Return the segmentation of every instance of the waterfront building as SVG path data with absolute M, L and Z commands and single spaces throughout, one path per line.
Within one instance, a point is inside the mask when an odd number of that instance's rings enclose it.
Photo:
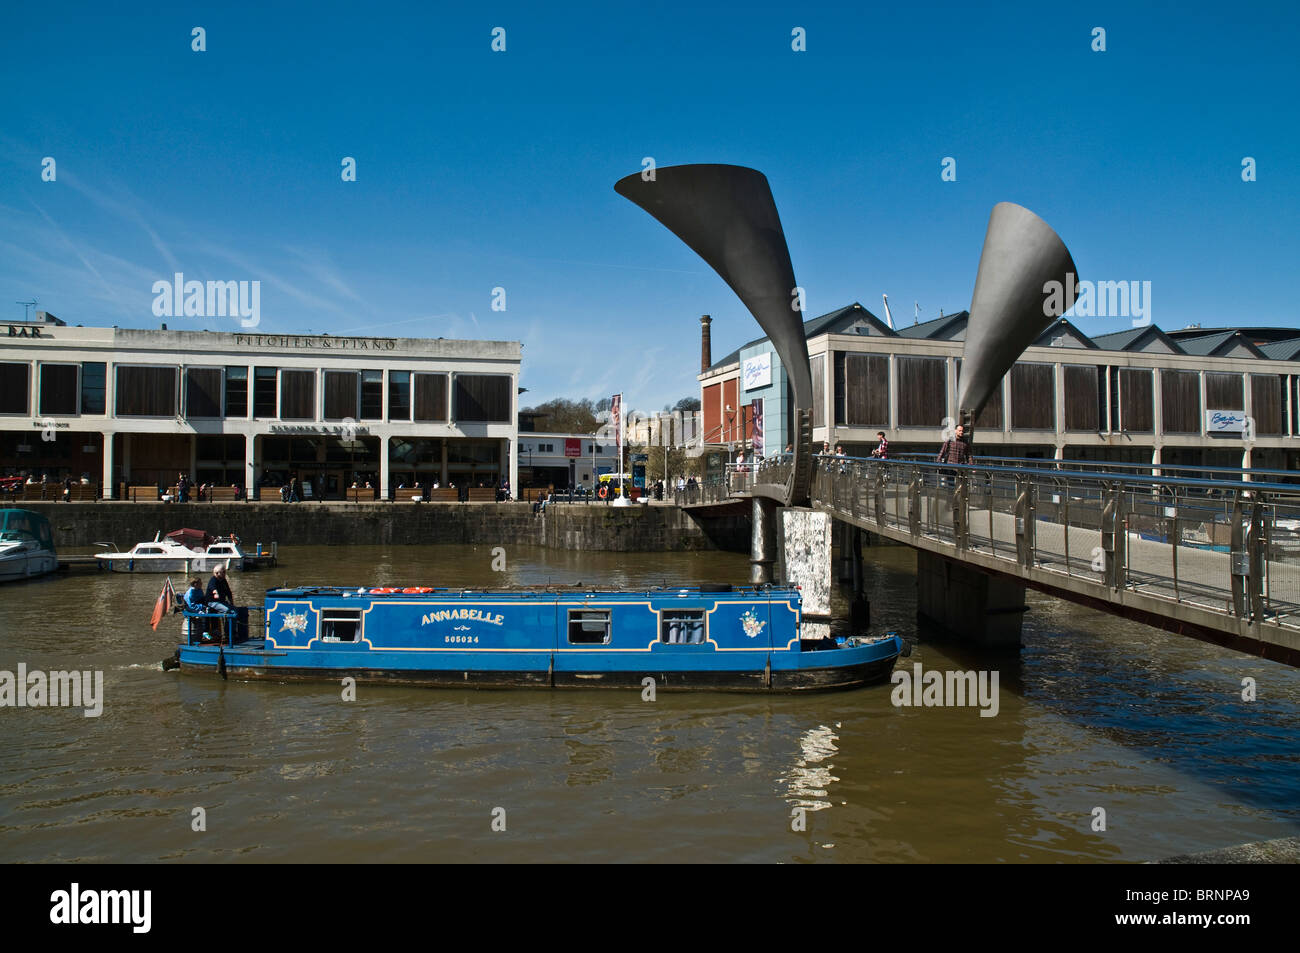
M 553 487 L 561 490 L 571 487 L 586 486 L 589 490 L 601 474 L 617 472 L 618 448 L 613 436 L 604 433 L 577 434 L 528 432 L 519 434 L 519 488 Z
M 1008 373 L 975 422 L 977 455 L 1113 461 L 1149 464 L 1300 469 L 1300 328 L 1186 328 L 1166 333 L 1154 324 L 1091 337 L 1064 317 L 1045 330 Z M 814 388 L 814 439 L 865 457 L 876 444 L 878 430 L 887 432 L 892 453 L 936 451 L 945 419 L 956 420 L 956 388 L 968 314 L 964 311 L 894 330 L 857 302 L 805 322 Z M 762 408 L 767 453 L 776 452 L 792 441 L 792 402 L 786 372 L 767 338 L 754 339 L 714 363 L 709 356 L 709 318 L 702 319 L 702 366 L 699 376 L 704 440 L 716 451 L 733 452 L 752 443 L 754 401 Z
M 340 498 L 355 483 L 387 498 L 397 487 L 436 482 L 460 487 L 517 483 L 517 399 L 522 347 L 518 342 L 189 331 L 70 326 L 43 311 L 33 320 L 0 326 L 0 469 L 59 481 L 68 475 L 102 484 L 104 497 L 121 496 L 126 485 L 172 484 L 182 470 L 198 482 L 226 486 L 278 488 L 295 472 L 312 498 Z

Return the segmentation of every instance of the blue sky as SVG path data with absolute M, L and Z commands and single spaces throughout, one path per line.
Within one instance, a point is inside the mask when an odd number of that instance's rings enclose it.
M 810 317 L 857 300 L 879 315 L 884 291 L 900 323 L 968 308 L 988 214 L 996 201 L 1016 201 L 1039 213 L 1065 239 L 1083 279 L 1151 281 L 1151 317 L 1160 327 L 1300 324 L 1291 284 L 1300 254 L 1300 139 L 1295 102 L 1300 86 L 1300 6 L 1248 3 L 835 5 L 761 2 L 729 9 L 693 4 L 486 5 L 479 9 L 373 4 L 162 4 L 9 6 L 0 37 L 0 315 L 20 317 L 25 298 L 73 323 L 150 327 L 155 279 L 261 280 L 261 331 L 513 339 L 524 342 L 523 402 L 624 392 L 630 406 L 651 411 L 697 390 L 699 314 L 712 313 L 715 358 L 760 333 L 724 283 L 661 225 L 612 190 L 649 155 L 660 165 L 721 161 L 757 167 L 770 178 Z M 227 318 L 168 318 L 170 328 L 236 329 Z M 1124 329 L 1126 317 L 1080 319 L 1085 334 Z M 342 157 L 356 157 L 357 182 L 340 180 Z M 1242 157 L 1257 160 L 1257 182 L 1241 181 Z M 57 180 L 41 181 L 42 157 L 57 160 Z M 807 51 L 791 51 L 792 28 L 806 29 Z M 941 160 L 956 159 L 956 182 L 941 182 Z M 192 27 L 206 29 L 206 52 L 191 50 Z M 492 288 L 506 289 L 506 312 L 492 311 Z M 1106 29 L 1106 52 L 1090 49 L 1095 26 Z M 506 52 L 490 50 L 496 26 L 506 29 Z

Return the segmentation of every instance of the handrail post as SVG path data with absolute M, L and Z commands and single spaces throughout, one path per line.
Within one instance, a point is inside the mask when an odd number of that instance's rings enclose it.
M 1256 622 L 1263 621 L 1265 612 L 1264 595 L 1264 571 L 1265 567 L 1264 552 L 1264 501 L 1261 493 L 1253 492 L 1249 526 L 1246 537 L 1246 549 L 1248 556 L 1250 618 Z
M 1034 536 L 1036 507 L 1034 502 L 1035 486 L 1030 477 L 1026 475 L 1017 475 L 1016 480 L 1018 493 L 1015 508 L 1015 531 L 1018 561 L 1024 568 L 1033 568 L 1035 555 L 1034 551 L 1035 541 Z
M 875 469 L 873 492 L 874 496 L 874 514 L 877 525 L 883 527 L 885 523 L 885 504 L 884 500 L 885 492 L 884 486 L 885 480 L 885 464 L 881 463 Z
M 953 523 L 955 543 L 958 552 L 965 552 L 969 546 L 969 473 L 963 469 L 957 475 L 953 499 Z
M 914 468 L 912 477 L 908 489 L 908 510 L 909 530 L 912 536 L 920 536 L 920 521 L 919 502 L 921 487 L 921 474 L 919 470 Z
M 1231 516 L 1230 539 L 1230 563 L 1232 606 L 1233 614 L 1241 619 L 1249 615 L 1250 608 L 1250 595 L 1248 585 L 1248 576 L 1250 569 L 1250 562 L 1246 538 L 1244 506 L 1249 497 L 1249 491 L 1236 490 L 1234 494 Z

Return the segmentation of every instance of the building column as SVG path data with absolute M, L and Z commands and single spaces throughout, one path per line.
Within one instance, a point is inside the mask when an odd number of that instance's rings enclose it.
M 517 439 L 503 438 L 504 449 L 509 455 L 509 481 L 510 491 L 512 496 L 517 493 L 518 481 L 518 443 Z
M 244 434 L 244 469 L 243 473 L 244 479 L 245 497 L 248 501 L 253 499 L 254 488 L 260 475 L 258 471 L 255 449 L 257 437 L 253 434 Z
M 379 460 L 378 499 L 388 499 L 392 496 L 389 491 L 390 475 L 390 461 L 389 457 L 390 437 L 386 430 L 380 435 Z
M 103 434 L 102 474 L 102 498 L 106 500 L 113 499 L 113 472 L 114 458 L 113 454 L 115 439 L 115 434 L 106 430 Z
M 441 443 L 441 466 L 440 485 L 444 487 L 448 486 L 448 442 L 449 438 L 444 437 Z

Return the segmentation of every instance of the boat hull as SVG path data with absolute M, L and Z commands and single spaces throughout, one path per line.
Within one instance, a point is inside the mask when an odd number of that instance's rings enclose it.
M 179 655 L 181 673 L 216 674 L 224 656 L 227 678 L 284 682 L 354 679 L 357 684 L 441 688 L 512 689 L 519 688 L 644 690 L 647 677 L 654 680 L 655 691 L 801 692 L 847 690 L 887 681 L 902 647 L 896 636 L 870 652 L 854 649 L 831 649 L 801 654 L 801 666 L 758 670 L 732 670 L 701 668 L 672 668 L 623 662 L 629 666 L 614 670 L 558 671 L 550 660 L 493 668 L 484 668 L 482 659 L 464 659 L 468 665 L 441 668 L 363 667 L 326 664 L 307 666 L 289 662 L 282 653 L 266 652 L 255 646 L 182 646 Z
M 243 569 L 243 560 L 235 558 L 213 558 L 198 556 L 189 559 L 177 557 L 141 557 L 96 555 L 96 559 L 100 569 L 112 572 L 161 574 L 182 573 L 211 573 L 218 565 L 225 565 L 228 571 L 238 571 Z
M 0 582 L 35 578 L 56 571 L 58 563 L 55 553 L 46 551 L 36 551 L 0 557 Z

